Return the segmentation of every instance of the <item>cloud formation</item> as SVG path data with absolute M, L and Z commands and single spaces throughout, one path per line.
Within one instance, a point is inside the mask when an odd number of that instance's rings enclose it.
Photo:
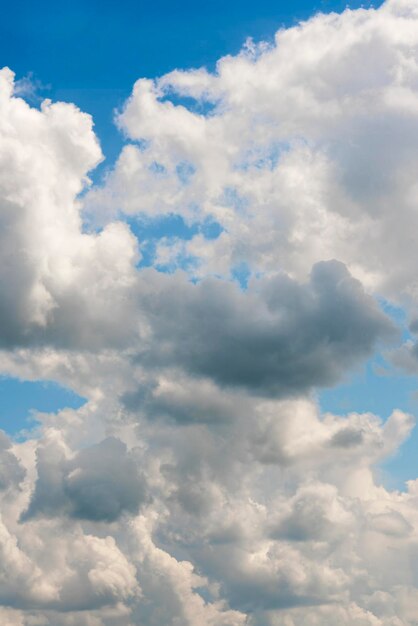
M 133 514 L 137 513 L 141 503 L 145 500 L 145 486 L 136 464 L 131 455 L 127 453 L 125 444 L 114 437 L 109 437 L 103 441 L 88 448 L 81 449 L 74 457 L 67 459 L 65 449 L 61 442 L 53 440 L 44 442 L 37 450 L 37 471 L 38 477 L 29 507 L 23 516 L 24 520 L 39 516 L 50 517 L 66 514 L 77 519 L 113 522 L 125 511 Z
M 277 395 L 301 393 L 315 386 L 332 384 L 351 366 L 369 354 L 379 339 L 388 339 L 394 330 L 389 320 L 382 315 L 372 298 L 365 294 L 360 284 L 350 276 L 344 265 L 335 261 L 315 264 L 308 284 L 302 285 L 282 274 L 253 282 L 244 294 L 237 286 L 220 281 L 207 280 L 196 286 L 180 277 L 158 277 L 149 288 L 143 288 L 141 295 L 141 305 L 148 323 L 147 338 L 142 342 L 138 360 L 144 360 L 147 366 L 182 367 L 188 374 L 210 378 L 220 385 L 240 386 L 253 392 Z M 154 279 L 151 273 L 147 281 Z
M 334 257 L 344 262 L 373 290 L 396 299 L 402 294 L 415 299 L 416 244 L 412 233 L 416 231 L 416 208 L 417 79 L 418 17 L 414 3 L 389 0 L 378 9 L 346 11 L 341 14 L 318 15 L 294 28 L 278 30 L 272 44 L 248 42 L 241 54 L 220 59 L 213 74 L 204 69 L 176 70 L 155 80 L 139 79 L 117 122 L 133 142 L 125 147 L 103 192 L 94 189 L 91 199 L 91 211 L 97 210 L 99 220 L 118 208 L 128 215 L 160 216 L 175 213 L 190 222 L 215 219 L 223 229 L 218 238 L 208 240 L 199 232 L 188 242 L 160 242 L 158 260 L 177 266 L 185 257 L 196 259 L 196 274 L 227 273 L 244 262 L 255 272 L 275 271 L 277 266 L 297 276 L 305 276 L 315 262 Z M 195 101 L 195 109 L 185 103 Z
M 30 380 L 52 379 L 88 398 L 81 408 L 40 415 L 35 429 L 14 441 L 0 433 L 0 622 L 13 626 L 414 626 L 418 609 L 418 483 L 413 475 L 402 492 L 383 486 L 378 467 L 397 452 L 414 427 L 413 417 L 395 407 L 387 420 L 368 412 L 320 413 L 316 390 L 337 384 L 389 342 L 397 342 L 396 324 L 386 315 L 381 299 L 403 306 L 416 332 L 416 196 L 418 88 L 418 11 L 414 0 L 389 0 L 380 8 L 317 16 L 292 28 L 280 30 L 271 44 L 248 42 L 240 54 L 220 59 L 215 72 L 186 69 L 136 83 L 116 122 L 128 138 L 115 166 L 101 186 L 89 187 L 88 173 L 103 158 L 90 117 L 71 104 L 44 102 L 38 110 L 13 91 L 13 72 L 4 68 L 0 73 L 0 372 Z M 142 264 L 145 242 L 134 236 L 133 219 L 149 224 L 172 215 L 182 219 L 192 235 L 159 237 L 154 258 Z M 417 351 L 411 341 L 391 353 L 392 361 L 416 373 Z M 214 234 L 196 225 L 215 224 Z
M 135 279 L 132 273 L 136 252 L 135 239 L 123 223 L 110 224 L 98 235 L 83 233 L 78 196 L 88 182 L 87 172 L 97 165 L 102 157 L 98 142 L 92 130 L 92 117 L 81 112 L 72 104 L 44 101 L 40 110 L 32 108 L 21 98 L 13 96 L 13 73 L 3 68 L 0 75 L 0 98 L 1 136 L 0 157 L 1 171 L 0 186 L 1 218 L 0 287 L 2 295 L 0 309 L 0 344 L 5 347 L 52 342 L 57 345 L 81 349 L 121 341 L 128 331 L 126 321 L 121 325 L 121 319 L 116 320 L 116 304 L 106 296 L 111 288 L 116 299 L 126 299 L 126 290 Z

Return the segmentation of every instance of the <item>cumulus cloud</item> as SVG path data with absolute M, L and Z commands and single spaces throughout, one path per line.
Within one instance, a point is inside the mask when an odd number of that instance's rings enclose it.
M 41 515 L 52 516 L 67 514 L 76 519 L 111 522 L 116 520 L 123 512 L 137 513 L 140 506 L 146 498 L 144 481 L 132 455 L 127 452 L 125 444 L 117 438 L 110 437 L 91 447 L 82 449 L 73 457 L 67 458 L 65 447 L 53 437 L 37 449 L 37 466 L 38 478 L 28 510 L 23 515 L 24 520 Z
M 209 217 L 218 221 L 223 230 L 218 238 L 208 240 L 200 232 L 180 247 L 178 241 L 160 242 L 162 257 L 180 265 L 185 257 L 196 259 L 195 274 L 227 273 L 246 261 L 254 272 L 268 272 L 280 267 L 293 274 L 305 276 L 315 262 L 334 257 L 346 263 L 371 288 L 389 296 L 416 298 L 416 245 L 411 233 L 416 231 L 417 103 L 417 81 L 418 17 L 413 3 L 388 0 L 377 10 L 347 10 L 340 14 L 319 15 L 293 28 L 279 30 L 272 44 L 248 42 L 241 54 L 220 59 L 213 74 L 205 69 L 177 70 L 154 80 L 139 79 L 117 122 L 134 143 L 126 146 L 103 191 L 94 190 L 88 206 L 102 220 L 104 206 L 111 214 L 117 207 L 127 214 L 153 217 L 175 213 L 192 223 Z M 206 105 L 210 111 L 204 114 L 177 102 L 185 97 Z M 186 180 L 179 171 L 186 163 L 190 173 Z
M 316 16 L 298 26 L 278 31 L 272 44 L 248 42 L 239 54 L 220 59 L 214 72 L 185 68 L 155 79 L 139 79 L 116 121 L 129 140 L 103 184 L 89 189 L 88 173 L 103 158 L 90 116 L 73 105 L 46 101 L 38 109 L 28 105 L 8 68 L 0 71 L 0 372 L 29 380 L 51 379 L 66 385 L 88 400 L 82 408 L 38 415 L 36 429 L 13 441 L 0 432 L 0 622 L 14 626 L 414 626 L 418 604 L 418 484 L 413 475 L 402 492 L 383 486 L 378 467 L 399 449 L 414 427 L 414 418 L 395 407 L 386 421 L 369 412 L 322 413 L 317 402 L 317 388 L 336 384 L 397 336 L 395 325 L 383 310 L 382 297 L 404 306 L 416 332 L 416 197 L 418 85 L 418 12 L 414 0 L 388 0 L 379 8 Z M 140 264 L 143 245 L 128 226 L 137 218 L 148 224 L 171 215 L 181 218 L 191 236 L 165 235 L 156 242 L 155 256 Z M 416 374 L 417 352 L 412 340 L 391 352 L 392 361 Z
M 314 386 L 332 384 L 352 365 L 364 358 L 378 340 L 390 337 L 392 324 L 383 316 L 372 299 L 365 294 L 360 284 L 352 278 L 343 265 L 337 262 L 323 262 L 314 267 L 308 284 L 300 285 L 285 275 L 280 275 L 254 282 L 245 294 L 236 287 L 222 281 L 207 280 L 196 286 L 175 277 L 162 277 L 148 290 L 143 289 L 141 303 L 146 312 L 152 344 L 147 351 L 143 345 L 138 357 L 151 365 L 183 367 L 189 374 L 211 378 L 220 385 L 240 386 L 262 393 L 282 395 L 303 392 Z
M 127 320 L 121 325 L 115 321 L 116 313 L 110 300 L 106 296 L 111 288 L 116 295 L 127 300 L 126 291 L 134 282 L 133 268 L 136 252 L 135 240 L 125 225 L 118 223 L 110 224 L 98 235 L 83 233 L 78 195 L 88 183 L 87 173 L 102 159 L 100 147 L 92 129 L 92 118 L 71 104 L 44 101 L 40 110 L 31 107 L 21 98 L 13 96 L 13 73 L 5 68 L 0 72 L 0 184 L 1 256 L 0 287 L 2 295 L 0 309 L 1 330 L 0 342 L 4 347 L 50 342 L 60 345 L 83 348 L 123 339 Z

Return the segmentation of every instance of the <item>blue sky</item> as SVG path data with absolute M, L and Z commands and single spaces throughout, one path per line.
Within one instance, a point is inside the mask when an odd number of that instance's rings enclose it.
M 11 434 L 16 435 L 22 430 L 36 426 L 36 411 L 45 413 L 54 412 L 67 407 L 78 409 L 84 404 L 84 400 L 72 391 L 53 382 L 34 382 L 5 377 L 0 377 L 0 427 Z
M 7 18 L 0 23 L 0 58 L 15 71 L 19 78 L 31 74 L 39 84 L 39 94 L 44 97 L 74 102 L 83 110 L 92 114 L 106 159 L 105 168 L 117 157 L 122 141 L 112 122 L 114 110 L 122 105 L 138 78 L 159 76 L 175 68 L 206 66 L 211 69 L 221 56 L 238 53 L 247 37 L 268 41 L 281 26 L 293 25 L 317 12 L 342 11 L 347 5 L 352 8 L 378 6 L 380 2 L 354 0 L 350 2 L 323 0 L 292 0 L 228 1 L 214 0 L 207 2 L 157 0 L 156 2 L 125 0 L 122 5 L 114 1 L 68 0 L 58 3 L 46 0 L 35 3 L 28 0 L 7 6 Z

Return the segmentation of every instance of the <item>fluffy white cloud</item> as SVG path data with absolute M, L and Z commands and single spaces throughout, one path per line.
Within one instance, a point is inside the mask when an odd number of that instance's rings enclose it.
M 38 111 L 13 92 L 13 73 L 0 71 L 0 373 L 33 380 L 50 379 L 65 384 L 88 399 L 81 409 L 38 415 L 38 426 L 22 440 L 0 435 L 0 622 L 15 626 L 414 626 L 418 609 L 418 484 L 412 475 L 405 491 L 389 490 L 379 483 L 378 465 L 397 452 L 413 427 L 414 418 L 395 408 L 385 423 L 373 413 L 320 414 L 315 389 L 335 384 L 396 335 L 394 325 L 379 307 L 380 296 L 404 303 L 412 320 L 416 319 L 416 185 L 418 122 L 418 11 L 414 0 L 388 0 L 381 8 L 317 16 L 296 27 L 279 31 L 273 44 L 248 44 L 238 56 L 221 59 L 214 74 L 203 69 L 176 71 L 155 80 L 139 79 L 117 122 L 130 140 L 102 187 L 89 190 L 88 172 L 102 159 L 90 117 L 69 104 L 44 102 Z M 164 236 L 158 243 L 154 268 L 140 268 L 141 247 L 125 221 L 127 215 L 147 220 L 174 214 L 200 226 L 190 240 Z M 396 363 L 417 372 L 417 351 L 411 341 L 391 354 Z M 243 263 L 252 276 L 244 289 L 231 279 Z M 209 236 L 201 224 L 219 223 L 219 236 Z M 97 221 L 97 233 L 82 225 L 87 213 Z M 157 271 L 162 264 L 180 270 L 166 274 Z
M 29 107 L 21 98 L 13 96 L 13 73 L 4 68 L 0 74 L 0 220 L 1 230 L 0 253 L 1 324 L 0 341 L 3 346 L 52 341 L 56 344 L 82 348 L 125 339 L 130 323 L 116 304 L 116 299 L 128 301 L 127 291 L 134 281 L 133 266 L 136 256 L 135 240 L 123 223 L 112 223 L 98 235 L 83 233 L 78 196 L 88 182 L 87 173 L 101 160 L 101 151 L 93 131 L 91 118 L 70 104 L 44 102 L 40 110 Z M 110 289 L 114 293 L 115 300 L 107 298 Z M 115 320 L 117 310 L 123 317 Z
M 103 191 L 95 190 L 90 199 L 91 211 L 96 207 L 99 220 L 117 208 L 127 213 L 154 217 L 176 212 L 189 221 L 202 221 L 209 216 L 220 223 L 224 231 L 214 241 L 198 234 L 189 242 L 160 242 L 159 259 L 176 265 L 184 256 L 196 258 L 195 274 L 226 273 L 245 261 L 253 272 L 273 272 L 279 267 L 298 275 L 306 275 L 313 263 L 333 257 L 343 261 L 372 288 L 395 299 L 405 295 L 416 300 L 417 245 L 413 234 L 417 230 L 416 189 L 418 109 L 418 16 L 414 2 L 386 1 L 381 8 L 317 16 L 296 27 L 278 31 L 273 44 L 248 44 L 238 56 L 221 58 L 213 75 L 204 69 L 175 71 L 155 80 L 139 80 L 118 119 L 121 128 L 135 143 L 126 146 Z M 177 103 L 182 97 L 196 100 L 197 108 Z M 199 106 L 210 110 L 204 115 Z

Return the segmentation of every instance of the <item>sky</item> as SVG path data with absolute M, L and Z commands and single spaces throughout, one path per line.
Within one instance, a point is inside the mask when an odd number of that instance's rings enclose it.
M 76 1 L 56 4 L 48 0 L 2 7 L 7 18 L 0 21 L 0 402 L 0 624 L 16 626 L 413 626 L 418 623 L 418 432 L 418 284 L 416 279 L 418 216 L 418 8 L 415 0 L 388 0 L 384 2 L 270 1 L 225 3 Z
M 235 0 L 225 3 L 218 0 L 198 4 L 190 0 L 182 0 L 175 3 L 163 0 L 150 3 L 136 0 L 124 0 L 122 7 L 113 0 L 92 1 L 88 0 L 64 0 L 58 4 L 43 0 L 37 3 L 36 11 L 31 0 L 24 0 L 7 7 L 7 18 L 0 23 L 0 55 L 20 78 L 32 75 L 37 86 L 39 96 L 73 102 L 92 115 L 107 161 L 112 162 L 117 156 L 122 144 L 120 135 L 113 124 L 114 110 L 122 105 L 130 93 L 134 82 L 140 77 L 157 77 L 176 68 L 206 66 L 212 69 L 220 57 L 238 52 L 247 38 L 252 37 L 256 40 L 271 40 L 278 28 L 294 24 L 318 11 L 343 10 L 347 4 L 354 8 L 361 6 L 379 6 L 379 2 L 345 2 L 325 0 L 295 0 L 291 2 L 280 0 L 263 0 L 258 3 Z

